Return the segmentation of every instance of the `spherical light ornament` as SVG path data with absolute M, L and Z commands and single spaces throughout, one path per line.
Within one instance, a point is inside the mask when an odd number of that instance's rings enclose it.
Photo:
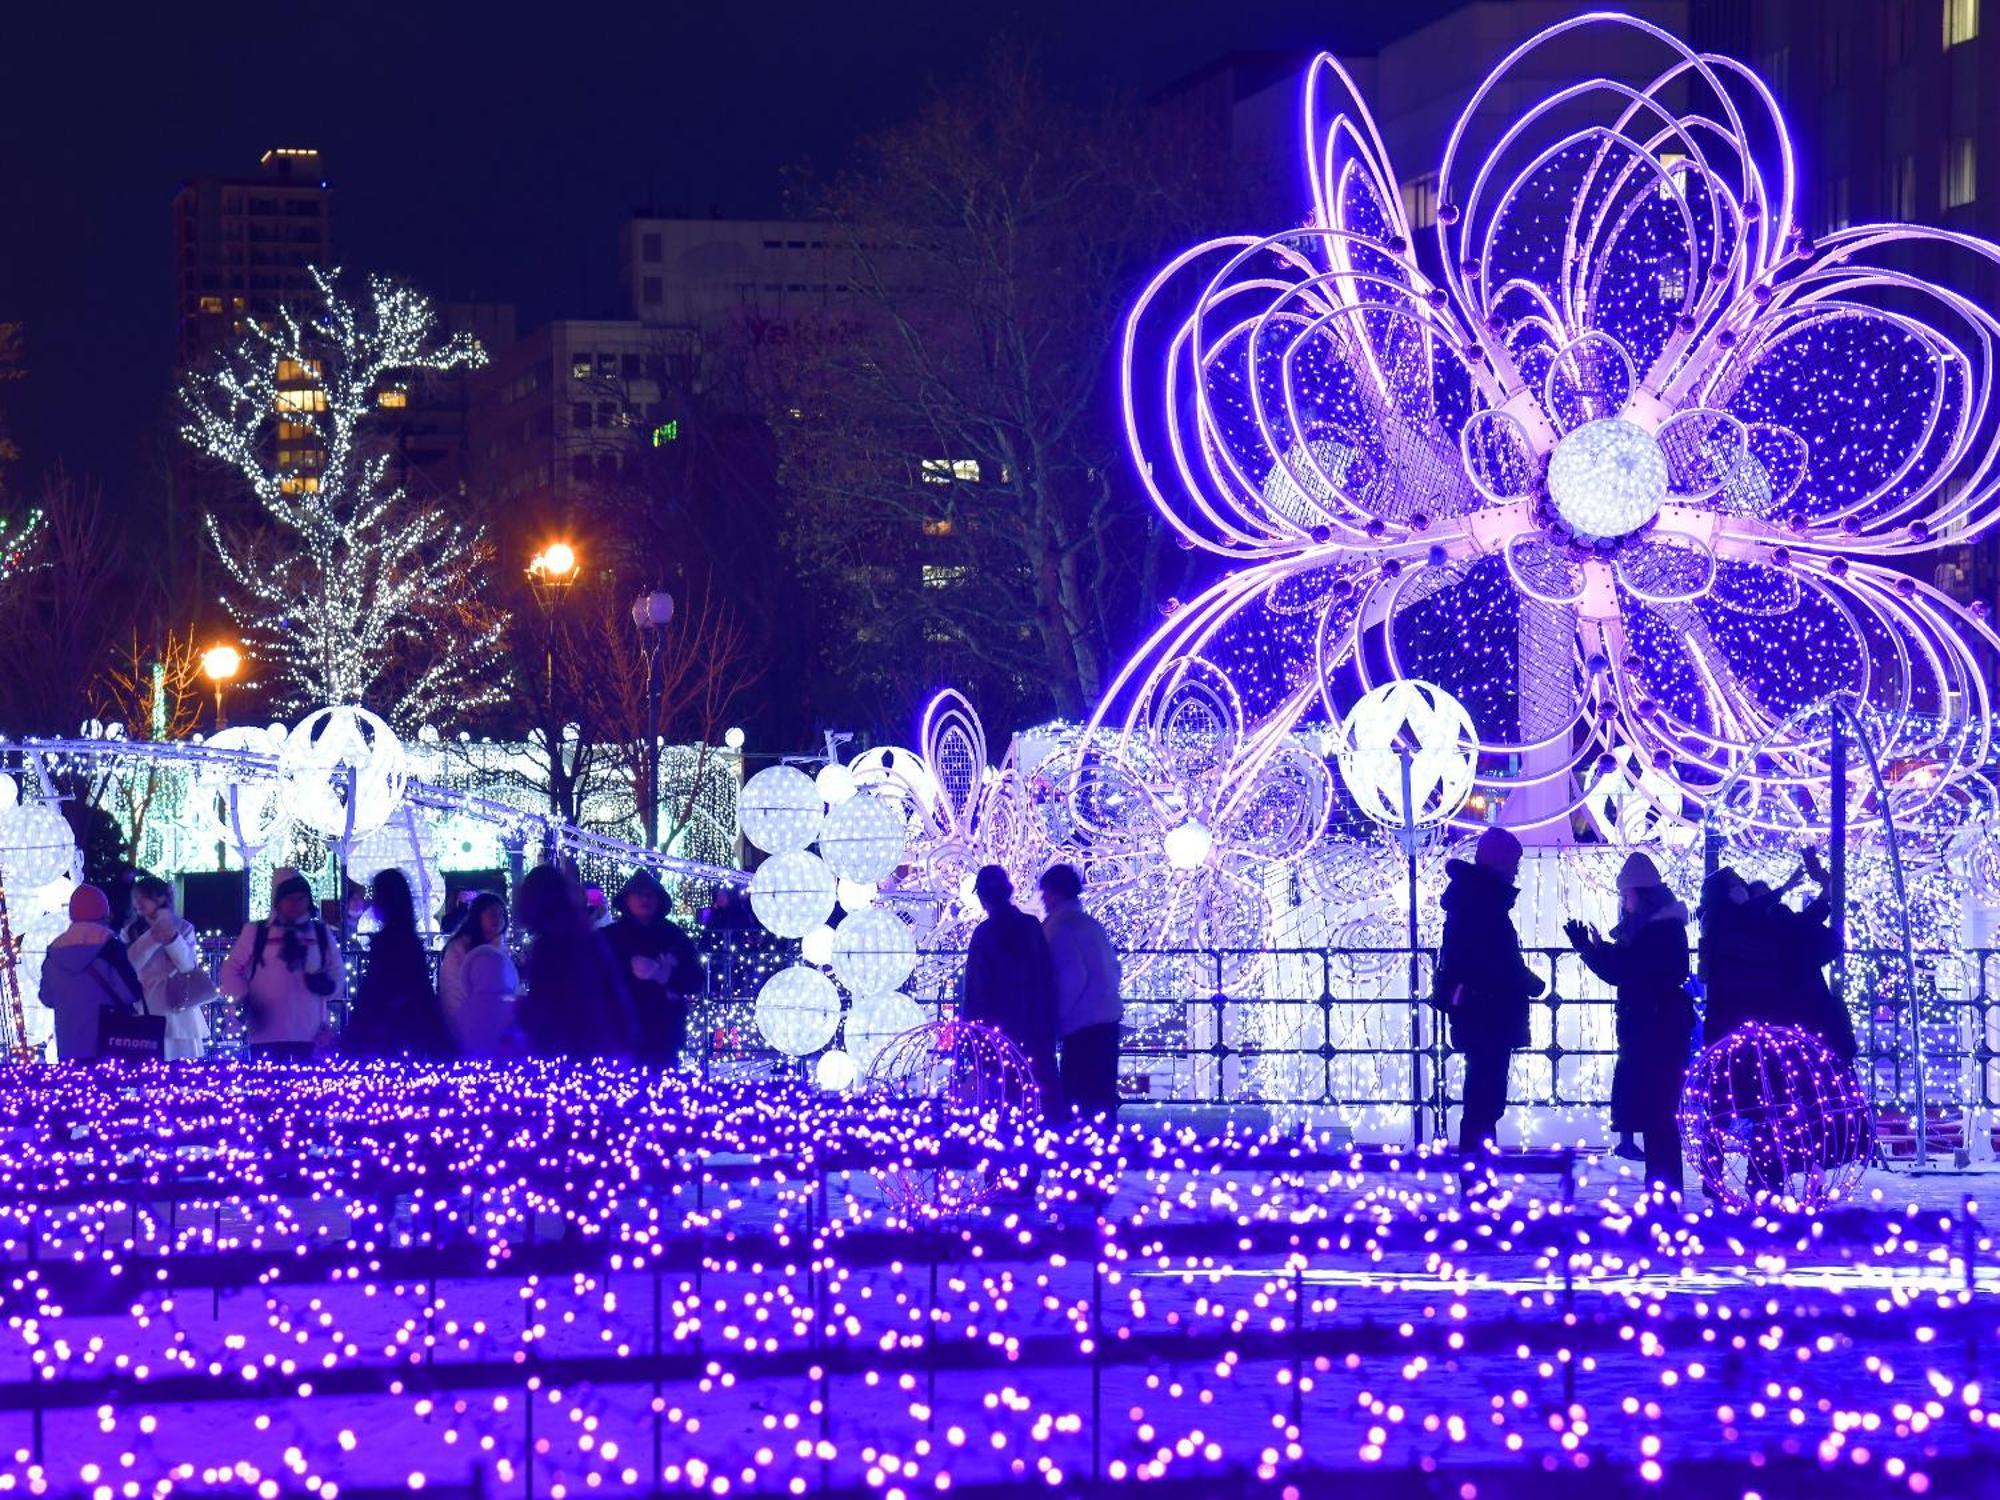
M 773 855 L 756 870 L 749 885 L 752 910 L 764 928 L 781 937 L 800 938 L 829 920 L 835 904 L 835 877 L 818 856 L 801 850 Z
M 855 995 L 869 995 L 893 991 L 911 975 L 916 963 L 915 940 L 909 926 L 888 908 L 876 907 L 849 915 L 834 932 L 832 966 L 836 975 Z
M 1451 817 L 1460 809 L 1474 784 L 1477 740 L 1469 714 L 1455 698 L 1434 684 L 1408 678 L 1379 686 L 1360 698 L 1341 723 L 1337 744 L 1338 763 L 1343 781 L 1364 815 L 1395 828 L 1405 824 L 1400 747 L 1410 753 L 1410 811 L 1417 827 L 1433 825 Z
M 844 1051 L 835 1050 L 822 1053 L 815 1063 L 815 1081 L 822 1090 L 838 1093 L 852 1089 L 858 1080 L 860 1071 L 855 1059 Z
M 15 807 L 19 801 L 19 785 L 12 775 L 0 774 L 0 810 Z
M 1177 870 L 1192 870 L 1200 867 L 1207 859 L 1213 847 L 1213 839 L 1208 829 L 1198 821 L 1190 819 L 1167 831 L 1163 838 L 1162 847 L 1168 863 Z
M 1027 1054 L 999 1031 L 973 1022 L 957 1020 L 930 1023 L 897 1038 L 876 1055 L 868 1071 L 868 1090 L 910 1116 L 922 1118 L 931 1128 L 914 1141 L 904 1157 L 875 1170 L 876 1182 L 898 1209 L 947 1213 L 975 1206 L 1020 1178 L 1006 1163 L 1023 1159 L 1042 1110 L 1040 1095 Z
M 836 874 L 853 881 L 873 884 L 888 878 L 902 861 L 905 853 L 906 825 L 902 814 L 891 804 L 871 794 L 852 794 L 829 811 L 819 837 L 820 852 Z
M 192 779 L 191 802 L 198 817 L 213 828 L 213 836 L 227 841 L 232 848 L 240 839 L 254 852 L 276 838 L 292 822 L 277 772 L 288 734 L 283 727 L 232 726 L 219 731 L 206 742 L 210 750 L 231 752 L 225 759 L 197 763 Z M 234 827 L 231 812 L 231 787 L 234 791 Z M 267 764 L 270 774 L 257 774 Z
M 842 878 L 837 883 L 837 900 L 843 911 L 857 912 L 872 906 L 878 895 L 877 887 L 872 883 L 857 882 Z
M 356 838 L 349 849 L 345 868 L 350 879 L 366 884 L 384 869 L 399 868 L 408 878 L 419 904 L 418 923 L 426 926 L 430 919 L 428 896 L 430 889 L 441 887 L 439 838 L 428 820 L 411 807 L 389 825 Z
M 846 766 L 836 763 L 830 763 L 820 769 L 814 779 L 815 788 L 822 800 L 830 806 L 842 803 L 855 795 L 857 790 L 856 779 Z
M 775 854 L 806 849 L 819 834 L 825 807 L 812 779 L 796 767 L 780 765 L 756 773 L 744 786 L 738 801 L 738 823 L 744 837 L 758 849 Z
M 821 925 L 806 933 L 801 940 L 801 957 L 807 963 L 822 967 L 829 966 L 833 961 L 834 929 L 826 925 Z
M 1690 1067 L 1679 1113 L 1686 1146 L 1708 1195 L 1732 1209 L 1744 1210 L 1762 1206 L 1815 1212 L 1854 1194 L 1871 1154 L 1874 1136 L 1872 1111 L 1855 1070 L 1836 1056 L 1819 1036 L 1797 1027 L 1749 1023 L 1704 1050 Z
M 727 749 L 734 751 L 741 751 L 746 742 L 746 736 L 744 731 L 741 727 L 732 726 L 725 731 L 724 738 L 724 744 Z
M 0 809 L 0 883 L 18 890 L 46 885 L 54 881 L 74 881 L 79 859 L 75 836 L 68 822 L 56 807 L 35 800 Z
M 1666 455 L 1655 435 L 1622 418 L 1607 418 L 1582 424 L 1559 441 L 1550 459 L 1547 478 L 1550 498 L 1561 518 L 1578 533 L 1589 538 L 1618 538 L 1635 531 L 1657 515 L 1668 490 L 1669 472 Z
M 351 704 L 320 709 L 302 720 L 285 738 L 278 766 L 283 802 L 294 818 L 330 838 L 352 837 L 384 826 L 401 805 L 408 774 L 404 749 L 386 722 L 368 710 Z
M 831 981 L 814 968 L 794 964 L 775 973 L 760 987 L 753 1012 L 760 1032 L 773 1048 L 799 1058 L 817 1052 L 831 1041 L 840 1023 L 839 995 Z
M 882 1049 L 897 1038 L 926 1024 L 926 1014 L 918 1003 L 902 992 L 855 995 L 843 1023 L 842 1046 L 864 1069 L 869 1068 Z

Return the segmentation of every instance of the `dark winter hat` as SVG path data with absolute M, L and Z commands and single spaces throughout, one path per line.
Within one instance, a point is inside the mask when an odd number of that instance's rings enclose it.
M 295 895 L 303 895 L 310 898 L 312 894 L 310 882 L 302 875 L 295 872 L 276 882 L 273 888 L 272 902 L 275 907 Z
M 981 867 L 977 873 L 974 884 L 975 894 L 982 902 L 989 901 L 1003 903 L 1013 896 L 1012 884 L 1004 868 L 996 864 L 990 864 Z
M 1524 851 L 1519 839 L 1507 829 L 1498 826 L 1489 828 L 1482 833 L 1475 848 L 1474 863 L 1512 880 L 1518 871 Z
M 71 921 L 81 923 L 90 922 L 103 923 L 108 921 L 110 914 L 109 902 L 105 892 L 96 885 L 87 883 L 76 885 L 69 898 L 68 911 Z
M 1705 916 L 1723 907 L 1748 899 L 1749 889 L 1734 868 L 1724 866 L 1705 878 L 1701 889 L 1700 914 Z
M 1664 882 L 1654 862 L 1645 853 L 1635 852 L 1624 862 L 1617 876 L 1616 887 L 1621 894 L 1629 890 L 1662 887 Z

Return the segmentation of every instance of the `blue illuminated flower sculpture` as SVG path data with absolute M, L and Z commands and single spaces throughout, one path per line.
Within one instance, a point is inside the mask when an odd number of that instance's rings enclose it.
M 1986 757 L 1988 701 L 1971 645 L 1999 643 L 1983 621 L 1896 563 L 1980 535 L 2000 513 L 2000 416 L 1991 397 L 1996 319 L 1963 295 L 1913 272 L 1909 258 L 1990 270 L 2000 250 L 1960 233 L 1895 225 L 1848 226 L 1812 242 L 1795 216 L 1792 150 L 1769 90 L 1748 70 L 1633 18 L 1593 14 L 1556 25 L 1501 61 L 1456 121 L 1435 174 L 1400 188 L 1379 134 L 1341 65 L 1322 55 L 1307 75 L 1303 112 L 1310 213 L 1303 228 L 1211 241 L 1178 257 L 1147 287 L 1129 321 L 1123 354 L 1127 431 L 1144 483 L 1183 543 L 1224 560 L 1220 580 L 1178 609 L 1127 666 L 1097 720 L 1129 737 L 1143 731 L 1147 704 L 1197 657 L 1231 675 L 1265 743 L 1304 721 L 1330 722 L 1367 687 L 1406 676 L 1432 680 L 1468 705 L 1481 736 L 1483 790 L 1504 795 L 1509 824 L 1561 826 L 1594 773 L 1633 757 L 1697 800 L 1731 780 L 1731 805 L 1751 827 L 1816 823 L 1828 756 L 1826 717 L 1791 722 L 1810 703 L 1845 694 L 1878 729 L 1884 760 L 1924 772 L 1894 793 L 1899 816 Z M 1561 48 L 1658 51 L 1647 87 L 1582 74 L 1513 116 L 1498 107 L 1553 73 Z

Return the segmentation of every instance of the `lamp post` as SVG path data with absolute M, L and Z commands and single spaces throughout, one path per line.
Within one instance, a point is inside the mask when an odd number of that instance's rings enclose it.
M 674 599 L 664 591 L 638 595 L 631 607 L 631 618 L 640 631 L 645 644 L 647 680 L 647 728 L 644 759 L 645 787 L 642 821 L 647 848 L 658 848 L 658 809 L 660 746 L 660 705 L 661 689 L 657 661 L 661 632 L 674 616 Z
M 558 816 L 573 821 L 575 816 L 558 792 L 564 785 L 562 716 L 557 711 L 554 678 L 554 625 L 556 608 L 576 582 L 580 564 L 575 549 L 568 542 L 558 541 L 548 544 L 532 557 L 525 571 L 541 617 L 545 650 L 544 711 L 543 729 L 546 736 L 551 801 Z M 551 830 L 546 854 L 552 864 L 558 862 L 556 840 Z
M 234 646 L 222 642 L 204 651 L 200 659 L 201 671 L 212 685 L 215 705 L 216 727 L 219 731 L 227 726 L 224 705 L 224 686 L 238 676 L 242 665 L 242 653 Z

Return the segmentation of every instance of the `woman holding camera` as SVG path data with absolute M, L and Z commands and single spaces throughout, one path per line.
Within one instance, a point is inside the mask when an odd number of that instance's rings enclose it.
M 272 1060 L 305 1060 L 324 1038 L 330 1038 L 329 1005 L 341 992 L 344 972 L 340 950 L 327 925 L 316 916 L 310 885 L 302 875 L 287 870 L 275 884 L 270 919 L 245 925 L 223 967 L 220 988 L 223 995 L 243 1002 L 248 1021 L 251 1055 Z

